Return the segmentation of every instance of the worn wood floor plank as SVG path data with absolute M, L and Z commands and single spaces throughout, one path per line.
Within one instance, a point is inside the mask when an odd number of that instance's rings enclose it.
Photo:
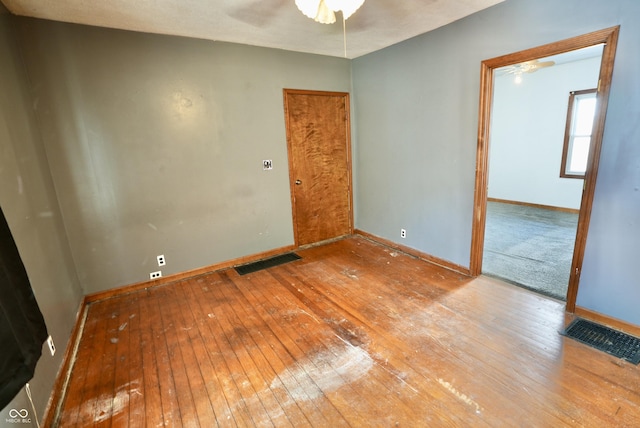
M 118 302 L 110 302 L 98 309 L 100 322 L 93 341 L 93 346 L 86 362 L 89 365 L 83 390 L 83 396 L 77 422 L 77 426 L 92 426 L 105 421 L 104 411 L 110 411 L 111 399 L 113 395 L 113 372 L 115 361 L 114 345 L 111 341 L 113 331 L 117 328 Z M 108 402 L 109 408 L 104 407 Z
M 211 290 L 215 297 L 226 303 L 225 310 L 218 313 L 217 319 L 238 361 L 246 380 L 250 383 L 252 390 L 251 396 L 245 398 L 249 403 L 250 408 L 254 409 L 251 416 L 256 424 L 262 426 L 293 426 L 282 409 L 274 391 L 268 388 L 269 383 L 265 381 L 263 369 L 257 365 L 256 358 L 260 351 L 253 341 L 249 339 L 248 331 L 234 315 L 234 308 L 235 304 L 234 297 L 225 295 L 222 287 Z
M 345 406 L 335 403 L 342 403 L 345 398 L 335 395 L 328 396 L 326 392 L 336 381 L 340 381 L 341 377 L 323 358 L 315 358 L 321 351 L 325 349 L 323 343 L 311 340 L 320 333 L 314 331 L 312 338 L 308 339 L 304 337 L 301 330 L 308 321 L 307 312 L 299 308 L 296 304 L 284 299 L 282 294 L 275 295 L 258 286 L 251 290 L 256 296 L 265 312 L 271 314 L 270 328 L 276 332 L 278 339 L 296 362 L 295 370 L 299 370 L 301 374 L 309 377 L 317 389 L 314 396 L 322 396 L 327 397 L 337 409 Z M 351 385 L 346 385 L 354 399 L 358 398 Z M 354 415 L 358 413 L 354 407 Z
M 210 426 L 211 421 L 224 420 L 231 414 L 214 368 L 208 356 L 201 330 L 201 324 L 205 319 L 198 318 L 193 308 L 197 306 L 197 302 L 184 290 L 190 286 L 183 282 L 174 289 L 179 294 L 179 298 L 186 302 L 179 314 L 179 330 L 186 332 L 190 346 L 184 349 L 185 363 L 190 369 L 188 375 L 192 385 L 193 395 L 198 411 L 198 418 L 201 425 Z
M 233 306 L 237 322 L 242 324 L 253 340 L 258 350 L 256 357 L 260 362 L 261 369 L 266 375 L 265 380 L 271 379 L 268 387 L 279 392 L 281 406 L 294 426 L 298 427 L 305 426 L 310 426 L 313 420 L 320 421 L 324 419 L 323 413 L 316 407 L 306 394 L 300 400 L 296 393 L 300 391 L 304 392 L 304 386 L 289 368 L 289 364 L 286 363 L 286 350 L 273 334 L 267 327 L 265 321 L 261 318 L 256 310 L 249 310 L 253 305 L 238 288 L 233 288 L 238 294 L 239 304 Z
M 264 299 L 258 290 L 269 291 L 263 282 L 255 283 L 252 277 L 248 277 L 235 284 L 263 322 L 262 333 L 270 347 L 276 353 L 283 365 L 284 370 L 279 372 L 288 391 L 300 406 L 306 406 L 309 402 L 315 407 L 314 416 L 308 416 L 311 424 L 319 424 L 323 426 L 341 426 L 345 424 L 342 416 L 331 402 L 323 395 L 322 391 L 306 371 L 301 362 L 295 359 L 295 353 L 296 345 L 284 328 L 285 321 L 289 316 L 279 317 L 277 308 L 267 307 Z
M 132 297 L 121 305 L 117 316 L 117 328 L 110 337 L 111 344 L 115 347 L 115 352 L 113 382 L 110 392 L 115 391 L 113 395 L 108 395 L 106 401 L 110 402 L 107 410 L 102 417 L 105 421 L 97 426 L 126 426 L 129 421 L 131 393 L 130 367 L 135 366 L 135 359 L 134 355 L 137 355 L 130 346 L 130 339 L 131 329 L 129 324 L 131 315 L 133 308 L 136 303 L 136 297 Z
M 67 391 L 73 393 L 65 397 L 64 403 L 66 411 L 64 415 L 68 426 L 77 426 L 81 404 L 84 400 L 85 381 L 88 383 L 94 381 L 89 376 L 89 372 L 90 362 L 93 355 L 92 350 L 93 341 L 96 336 L 99 325 L 104 327 L 104 323 L 101 322 L 102 318 L 94 315 L 95 309 L 90 307 L 87 310 L 87 318 L 82 333 L 83 340 L 79 344 L 76 354 L 76 362 L 73 369 L 74 376 L 71 378 Z
M 217 398 L 213 402 L 217 403 L 216 421 L 220 424 L 228 424 L 232 423 L 238 426 L 252 426 L 253 424 L 248 407 L 247 407 L 236 383 L 235 377 L 224 355 L 222 338 L 217 329 L 216 316 L 212 308 L 220 304 L 208 294 L 210 286 L 215 286 L 218 275 L 214 273 L 209 276 L 203 286 L 196 285 L 182 289 L 196 303 L 192 306 L 192 310 L 200 315 L 194 316 L 200 319 L 199 327 L 207 357 L 204 361 L 211 367 L 215 375 L 213 388 L 217 390 Z M 203 278 L 198 278 L 198 285 Z M 202 354 L 199 360 L 203 360 Z
M 273 351 L 278 342 L 270 344 L 264 342 L 261 332 L 264 321 L 256 316 L 255 311 L 250 310 L 246 300 L 236 287 L 226 287 L 218 289 L 231 304 L 231 310 L 227 315 L 228 323 L 240 327 L 237 331 L 244 333 L 239 334 L 244 346 L 249 352 L 254 363 L 254 368 L 260 376 L 257 380 L 258 386 L 262 389 L 271 391 L 277 402 L 273 408 L 269 409 L 269 413 L 280 412 L 286 419 L 273 419 L 276 426 L 292 425 L 296 427 L 308 425 L 307 418 L 288 391 L 274 367 L 281 367 L 278 358 Z M 226 272 L 222 272 L 222 277 L 232 283 Z
M 163 420 L 165 426 L 173 426 L 174 421 L 182 421 L 181 412 L 177 397 L 177 390 L 174 379 L 171 363 L 171 357 L 166 332 L 171 327 L 168 315 L 163 312 L 170 306 L 163 303 L 172 302 L 166 299 L 166 293 L 163 287 L 152 290 L 153 304 L 149 309 L 158 315 L 151 327 L 157 367 L 158 373 L 158 379 L 162 408 Z
M 428 424 L 460 424 L 459 416 L 465 412 L 472 414 L 476 412 L 476 406 L 452 397 L 444 387 L 434 387 L 429 384 L 437 384 L 437 379 L 430 374 L 425 377 L 414 368 L 420 360 L 429 367 L 432 372 L 435 367 L 432 362 L 422 356 L 420 347 L 388 334 L 384 329 L 374 330 L 371 324 L 360 324 L 359 320 L 364 319 L 354 307 L 349 304 L 343 304 L 343 310 L 339 312 L 332 298 L 339 296 L 329 291 L 326 295 L 324 289 L 316 291 L 301 275 L 296 274 L 290 277 L 281 277 L 281 281 L 295 283 L 296 289 L 289 289 L 292 294 L 297 294 L 299 298 L 309 304 L 310 310 L 317 314 L 345 340 L 366 350 L 370 350 L 369 355 L 375 356 L 390 346 L 394 346 L 394 352 L 386 354 L 383 365 L 388 366 L 392 373 L 410 373 L 402 378 L 402 382 L 408 386 L 410 390 L 426 389 L 428 393 L 421 396 L 422 400 L 427 400 L 434 406 L 439 407 L 446 404 L 450 410 L 457 410 L 453 412 L 423 412 L 422 419 Z M 360 325 L 364 325 L 385 339 L 385 345 L 381 350 L 371 344 L 371 335 Z M 282 276 L 287 268 L 283 268 L 282 272 L 272 274 Z M 476 424 L 483 424 L 480 420 Z M 374 314 L 376 318 L 380 315 Z
M 299 251 L 302 260 L 242 276 L 229 269 L 90 304 L 57 427 L 259 426 L 585 426 L 640 426 L 640 368 L 557 334 L 572 318 L 564 312 L 562 303 L 487 277 L 468 278 L 357 237 Z
M 255 419 L 264 412 L 261 401 L 253 399 L 256 392 L 246 375 L 238 358 L 220 322 L 225 310 L 228 310 L 226 301 L 217 297 L 212 291 L 217 287 L 209 287 L 202 291 L 200 302 L 207 302 L 206 310 L 210 320 L 207 324 L 210 330 L 209 337 L 215 347 L 211 351 L 216 357 L 215 367 L 222 372 L 221 376 L 224 382 L 224 392 L 229 400 L 234 417 L 239 418 L 242 425 L 251 426 L 255 425 Z M 220 282 L 220 286 L 224 286 L 224 282 Z
M 214 284 L 213 275 L 208 278 L 198 279 L 198 283 L 203 285 L 195 287 L 186 287 L 182 290 L 200 303 L 193 308 L 195 318 L 199 307 L 201 311 L 199 327 L 204 348 L 208 357 L 206 361 L 208 368 L 208 372 L 213 374 L 213 383 L 212 387 L 217 392 L 213 398 L 215 405 L 217 422 L 222 425 L 232 423 L 241 426 L 251 426 L 252 422 L 248 409 L 238 389 L 220 348 L 212 337 L 214 331 L 211 326 L 215 318 L 210 306 L 198 306 L 211 298 L 206 294 L 209 290 L 209 285 Z
M 358 328 L 344 324 L 346 320 L 342 315 L 334 312 L 320 296 L 314 296 L 311 289 L 302 291 L 303 284 L 291 278 L 287 279 L 282 277 L 283 269 L 276 269 L 270 273 L 282 283 L 292 281 L 296 286 L 289 290 L 291 294 L 281 294 L 273 298 L 273 308 L 286 308 L 286 313 L 291 317 L 311 314 L 325 324 L 324 333 L 308 343 L 308 350 L 302 353 L 319 356 L 310 371 L 321 370 L 324 375 L 319 383 L 327 383 L 326 378 L 333 381 L 326 386 L 332 387 L 335 383 L 340 384 L 347 380 L 349 385 L 353 383 L 356 388 L 347 395 L 347 401 L 336 401 L 335 405 L 342 412 L 351 412 L 355 409 L 363 409 L 363 414 L 356 420 L 361 424 L 370 419 L 383 420 L 389 417 L 397 417 L 394 413 L 383 415 L 379 413 L 379 401 L 375 402 L 363 392 L 374 390 L 385 397 L 387 408 L 402 404 L 390 399 L 389 393 L 384 393 L 386 386 L 362 388 L 357 385 L 360 377 L 350 377 L 340 365 L 334 368 L 333 378 L 322 368 L 326 365 L 331 365 L 332 360 L 342 364 L 350 360 L 373 366 L 375 354 L 367 351 L 364 347 L 356 346 L 368 341 L 365 335 L 358 335 Z M 377 367 L 388 367 L 385 371 L 393 376 L 393 383 L 389 387 L 404 389 L 403 394 L 414 392 L 419 379 L 401 379 L 396 373 L 402 372 L 393 368 L 393 362 L 388 359 Z M 436 415 L 441 423 L 451 423 L 457 416 L 445 415 Z M 296 331 L 295 325 L 303 327 L 309 322 L 299 322 L 293 319 L 293 326 L 285 330 L 289 332 Z M 303 334 L 299 337 L 293 336 L 295 344 L 305 341 Z M 375 371 L 368 370 L 365 379 L 373 379 Z M 263 299 L 269 301 L 270 295 L 264 295 Z M 442 401 L 432 398 L 439 406 Z M 362 366 L 353 368 L 362 370 Z M 425 415 L 427 419 L 434 415 Z M 333 354 L 332 359 L 327 356 Z M 263 283 L 264 278 L 258 282 Z M 305 321 L 309 319 L 305 316 Z
M 452 310 L 442 303 L 447 298 L 439 295 L 439 301 L 425 301 L 420 303 L 419 307 L 429 308 L 428 317 L 439 320 L 440 324 L 438 329 L 443 333 L 441 339 L 425 347 L 401 331 L 395 331 L 388 339 L 391 344 L 397 339 L 401 339 L 402 345 L 406 344 L 416 346 L 422 354 L 432 353 L 440 348 L 440 352 L 437 357 L 437 361 L 448 361 L 448 366 L 458 361 L 456 370 L 441 370 L 437 367 L 429 366 L 430 372 L 440 372 L 445 380 L 453 376 L 464 378 L 466 398 L 473 399 L 476 406 L 483 408 L 483 402 L 490 402 L 496 399 L 495 394 L 512 395 L 518 393 L 518 385 L 510 381 L 509 373 L 504 371 L 502 364 L 497 364 L 500 360 L 500 356 L 514 351 L 495 347 L 494 335 L 490 324 L 486 326 L 471 320 L 467 308 Z M 381 318 L 376 314 L 385 313 L 380 300 L 376 301 L 374 295 L 385 291 L 369 288 L 358 289 L 360 281 L 377 269 L 373 266 L 361 273 L 357 270 L 343 271 L 345 281 L 325 281 L 323 289 L 327 297 L 339 295 L 347 289 L 358 290 L 345 309 L 364 323 Z M 558 412 L 549 412 L 545 407 L 539 407 L 538 414 L 532 413 L 527 416 L 540 418 L 540 412 L 546 413 L 549 420 L 563 417 L 565 423 L 570 423 L 570 416 L 564 416 Z M 479 364 L 488 364 L 495 370 L 486 372 L 491 374 L 468 372 L 468 368 Z M 352 304 L 359 300 L 363 301 L 365 311 L 371 308 L 371 301 L 377 306 L 367 313 L 360 313 L 358 308 Z M 421 361 L 413 370 L 420 372 L 422 367 L 427 367 L 427 361 Z M 345 289 L 336 289 L 331 286 L 338 283 L 347 284 Z M 485 391 L 481 394 L 470 394 L 474 387 Z M 410 325 L 418 324 L 426 326 L 430 323 L 426 319 Z M 306 270 L 300 269 L 296 274 L 299 280 Z M 521 419 L 525 416 L 526 407 L 520 407 Z M 408 306 L 399 312 L 413 313 Z M 540 396 L 534 393 L 529 401 L 535 401 Z M 494 387 L 488 391 L 484 385 L 491 383 Z M 443 381 L 445 388 L 450 385 L 450 381 Z M 422 338 L 429 337 L 429 332 L 425 331 Z M 475 349 L 473 355 L 464 350 Z M 529 389 L 535 389 L 536 385 L 529 385 Z M 374 294 L 367 297 L 368 290 Z M 521 382 L 526 382 L 527 378 L 521 378 Z M 383 330 L 378 334 L 386 334 Z M 391 300 L 383 299 L 382 302 Z
M 123 357 L 128 358 L 128 364 L 125 364 L 129 371 L 129 382 L 127 390 L 128 394 L 128 426 L 145 426 L 145 416 L 146 410 L 145 397 L 142 392 L 145 391 L 144 379 L 142 322 L 141 311 L 141 295 L 135 295 L 130 300 L 130 310 L 125 322 L 129 324 L 123 327 L 129 329 L 128 341 L 129 353 Z M 153 386 L 149 390 L 154 391 Z M 122 425 L 127 426 L 123 421 Z M 117 426 L 115 423 L 111 426 Z
M 142 375 L 142 381 L 138 381 L 140 388 L 137 392 L 141 394 L 144 398 L 143 418 L 137 416 L 136 420 L 130 426 L 134 427 L 143 425 L 134 424 L 138 421 L 142 420 L 146 422 L 147 426 L 154 427 L 159 427 L 164 426 L 164 414 L 161 395 L 157 354 L 155 350 L 155 344 L 153 326 L 160 323 L 160 314 L 155 309 L 157 306 L 155 298 L 150 291 L 144 291 L 139 293 L 140 305 L 140 312 L 138 316 L 140 320 L 140 348 L 142 367 L 133 367 L 133 370 Z
M 192 350 L 192 346 L 188 333 L 188 329 L 182 325 L 182 311 L 191 303 L 178 297 L 176 290 L 181 284 L 177 284 L 172 287 L 164 287 L 162 291 L 166 293 L 163 300 L 169 300 L 176 303 L 162 309 L 163 324 L 170 360 L 171 371 L 176 390 L 176 395 L 181 416 L 180 421 L 184 426 L 197 428 L 201 426 L 200 417 L 210 420 L 212 414 L 208 414 L 207 403 L 196 407 L 196 397 L 203 393 L 201 385 L 200 371 L 197 361 L 190 365 L 189 355 Z

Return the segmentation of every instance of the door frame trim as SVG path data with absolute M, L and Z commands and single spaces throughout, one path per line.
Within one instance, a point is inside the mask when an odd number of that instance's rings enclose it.
M 291 152 L 292 151 L 289 124 L 288 95 L 309 95 L 343 97 L 345 100 L 345 114 L 347 170 L 349 209 L 349 235 L 353 235 L 354 229 L 353 199 L 352 164 L 352 151 L 350 111 L 350 94 L 346 92 L 324 91 L 283 88 L 283 94 L 284 112 L 288 162 L 289 171 L 290 191 L 294 240 L 294 247 L 299 248 L 299 234 L 297 229 L 297 225 L 294 190 L 295 182 L 295 173 Z
M 470 265 L 471 276 L 481 275 L 485 232 L 487 197 L 490 130 L 494 70 L 498 68 L 604 43 L 600 72 L 597 98 L 598 103 L 585 179 L 585 183 L 578 222 L 577 233 L 566 301 L 566 311 L 574 312 L 590 219 L 596 183 L 609 95 L 619 31 L 619 25 L 575 37 L 502 56 L 482 61 L 481 68 L 478 133 L 477 144 L 476 172 Z

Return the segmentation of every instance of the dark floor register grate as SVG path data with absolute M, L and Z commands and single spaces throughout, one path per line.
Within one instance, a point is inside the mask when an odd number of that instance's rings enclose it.
M 243 275 L 255 272 L 272 267 L 273 267 L 301 259 L 301 257 L 294 253 L 286 253 L 281 255 L 235 267 L 238 274 Z
M 562 334 L 602 351 L 635 364 L 640 363 L 640 339 L 598 324 L 583 319 L 577 318 L 570 324 Z

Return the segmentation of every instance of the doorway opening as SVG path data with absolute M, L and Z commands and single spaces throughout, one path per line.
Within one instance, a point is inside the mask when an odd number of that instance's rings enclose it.
M 489 146 L 489 161 L 486 220 L 482 272 L 560 300 L 566 300 L 580 207 L 590 138 L 595 110 L 595 90 L 590 89 L 592 97 L 578 103 L 571 103 L 584 89 L 597 87 L 603 47 L 602 44 L 519 64 L 497 68 L 494 74 L 491 130 Z M 566 175 L 567 165 L 575 169 L 571 175 Z M 568 105 L 581 107 L 567 113 Z M 583 163 L 582 176 L 576 173 Z
M 514 67 L 528 63 L 547 63 L 555 61 L 549 58 L 602 44 L 602 52 L 597 83 L 597 105 L 594 117 L 587 165 L 583 183 L 577 195 L 578 214 L 566 295 L 567 311 L 574 312 L 577 293 L 595 186 L 609 91 L 619 27 L 613 27 L 562 41 L 484 61 L 481 65 L 481 80 L 480 105 L 473 232 L 470 267 L 472 275 L 479 275 L 484 272 L 485 240 L 487 236 L 488 204 L 501 199 L 511 202 L 510 198 L 502 198 L 492 195 L 496 182 L 490 178 L 490 167 L 494 162 L 490 148 L 493 143 L 494 126 L 493 107 L 496 95 L 498 72 L 505 67 Z M 524 73 L 520 68 L 520 73 L 515 75 L 523 81 L 535 73 Z M 547 209 L 556 204 L 532 203 L 537 208 Z M 530 162 L 530 156 L 525 153 L 519 162 Z M 511 162 L 506 169 L 517 167 L 518 162 Z M 530 267 L 534 262 L 525 259 L 525 264 Z M 537 123 L 538 128 L 544 128 L 544 123 Z M 559 166 L 554 173 L 558 176 Z M 546 70 L 540 70 L 536 73 L 541 73 Z M 562 141 L 559 149 L 562 151 Z

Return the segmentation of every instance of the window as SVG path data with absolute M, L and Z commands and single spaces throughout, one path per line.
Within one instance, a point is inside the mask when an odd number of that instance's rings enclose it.
M 597 89 L 588 89 L 590 90 L 575 91 L 570 93 L 569 99 L 561 168 L 560 177 L 571 178 L 584 178 L 587 166 L 590 143 L 596 107 L 596 101 Z

